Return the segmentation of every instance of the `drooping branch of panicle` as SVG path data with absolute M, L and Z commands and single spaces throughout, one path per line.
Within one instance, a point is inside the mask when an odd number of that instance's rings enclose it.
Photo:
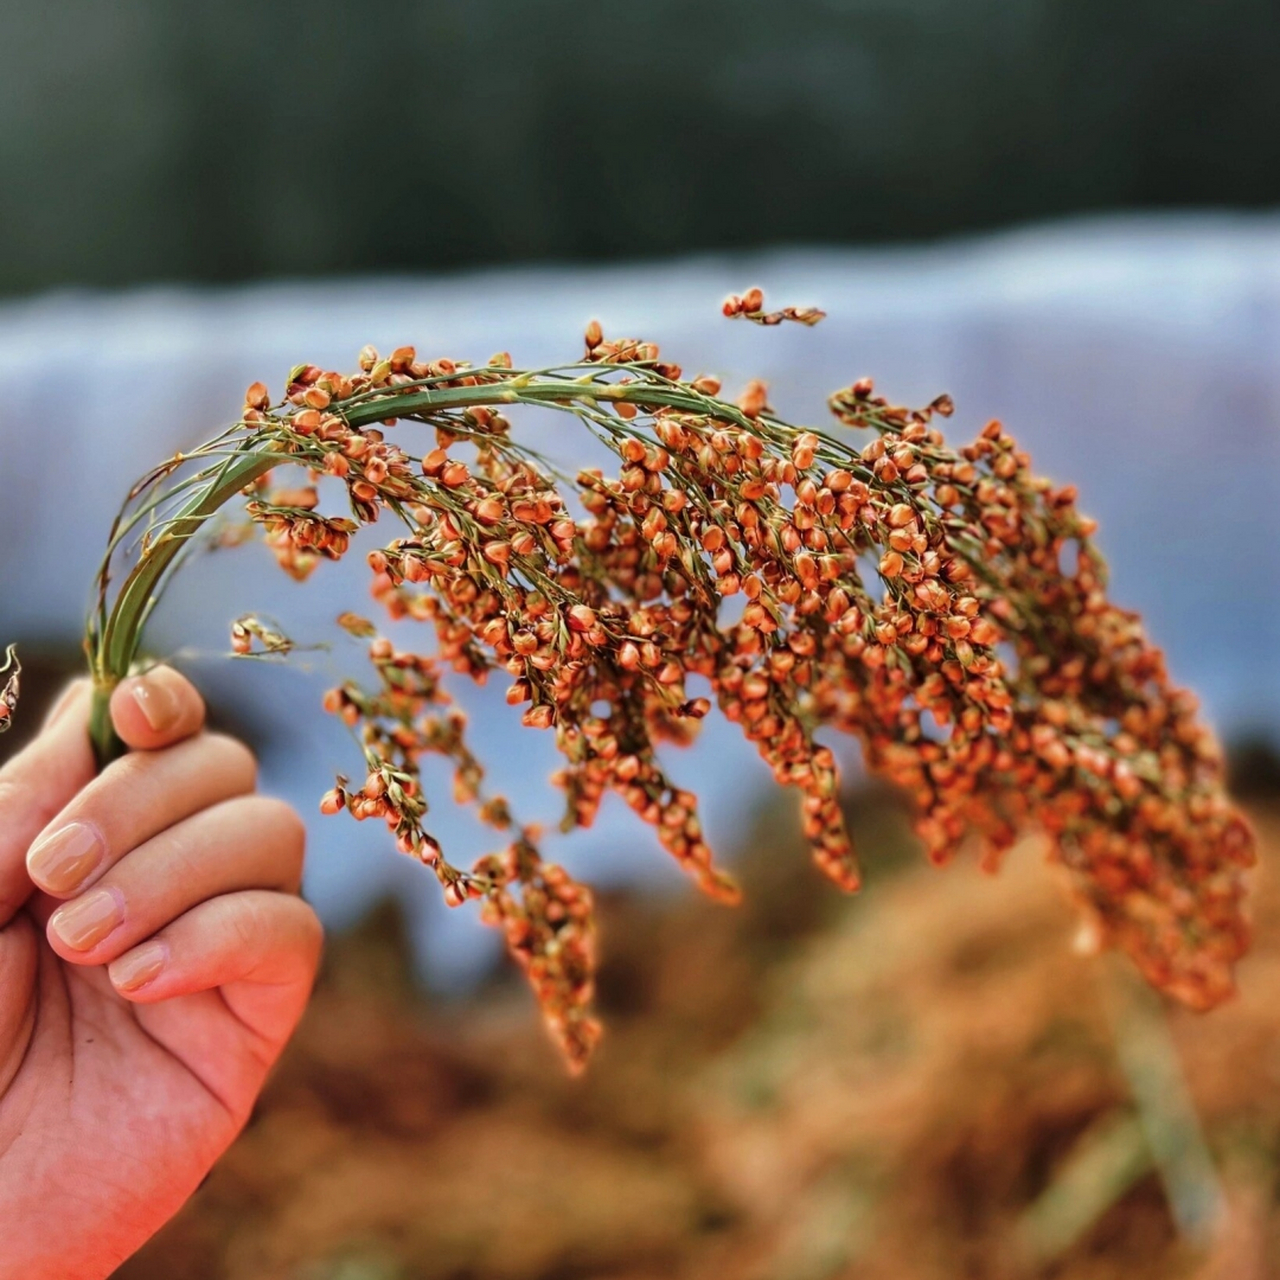
M 1223 792 L 1221 756 L 1190 695 L 1173 688 L 1137 617 L 1108 601 L 1104 567 L 1073 491 L 1033 476 L 1026 456 L 998 421 L 957 452 L 936 425 L 953 411 L 947 396 L 918 411 L 889 405 L 865 378 L 830 397 L 838 429 L 830 434 L 785 423 L 756 381 L 730 402 L 712 376 L 688 378 L 647 341 L 606 339 L 593 321 L 580 359 L 558 368 L 518 372 L 504 352 L 481 366 L 364 348 L 355 374 L 298 366 L 277 403 L 261 382 L 250 386 L 241 420 L 216 440 L 144 477 L 113 532 L 89 643 L 102 698 L 136 658 L 143 624 L 166 578 L 216 511 L 239 493 L 281 567 L 300 580 L 347 551 L 354 532 L 386 515 L 401 527 L 370 559 L 373 596 L 391 616 L 431 623 L 436 639 L 430 655 L 399 651 L 356 614 L 343 615 L 347 629 L 369 638 L 376 685 L 342 684 L 325 702 L 359 734 L 365 778 L 329 791 L 323 810 L 385 820 L 402 850 L 433 868 L 451 904 L 477 897 L 528 975 L 571 1065 L 581 1066 L 599 1032 L 590 1010 L 595 950 L 590 891 L 538 855 L 535 831 L 518 827 L 501 798 L 483 795 L 481 768 L 465 745 L 465 719 L 441 688 L 446 669 L 480 682 L 499 671 L 527 726 L 552 731 L 565 764 L 554 780 L 566 795 L 565 829 L 590 825 L 606 792 L 617 792 L 708 894 L 732 902 L 738 891 L 705 842 L 694 794 L 666 774 L 657 745 L 687 742 L 714 702 L 801 800 L 804 831 L 819 867 L 846 891 L 860 883 L 832 750 L 814 737 L 823 727 L 856 735 L 869 767 L 907 791 L 928 856 L 942 864 L 969 838 L 992 870 L 1022 828 L 1045 830 L 1099 938 L 1126 950 L 1151 982 L 1198 1009 L 1224 999 L 1246 942 L 1241 871 L 1253 860 L 1252 835 Z M 506 848 L 461 871 L 428 834 L 420 762 L 433 753 L 454 763 L 456 797 L 505 834 Z M 521 442 L 507 415 L 518 404 L 569 414 L 614 454 L 616 473 L 588 468 L 567 480 Z M 725 303 L 725 313 L 767 324 L 821 319 L 814 308 L 767 312 L 758 289 Z M 233 637 L 239 653 L 291 644 L 247 614 Z M 321 482 L 344 487 L 350 516 L 322 511 Z M 139 552 L 117 586 L 113 568 L 139 536 Z M 285 487 L 274 473 L 287 466 L 307 473 Z

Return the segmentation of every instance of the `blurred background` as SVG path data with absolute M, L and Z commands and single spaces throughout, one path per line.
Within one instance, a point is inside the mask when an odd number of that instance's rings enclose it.
M 792 421 L 821 421 L 825 393 L 864 374 L 908 404 L 952 392 L 956 440 L 1001 416 L 1047 475 L 1077 483 L 1113 567 L 1114 596 L 1144 613 L 1177 678 L 1200 693 L 1268 853 L 1256 878 L 1257 943 L 1237 1004 L 1204 1020 L 1162 1010 L 1113 965 L 1072 954 L 1073 918 L 1031 839 L 994 884 L 966 867 L 923 869 L 898 808 L 845 750 L 849 808 L 870 881 L 857 901 L 840 901 L 805 863 L 794 806 L 729 726 L 712 724 L 671 771 L 703 795 L 710 835 L 743 873 L 749 905 L 730 913 L 695 898 L 622 806 L 550 852 L 603 889 L 605 1046 L 585 1081 L 567 1082 L 526 995 L 471 912 L 446 913 L 434 882 L 364 827 L 314 819 L 307 891 L 331 927 L 330 954 L 313 1009 L 245 1135 L 182 1216 L 119 1275 L 272 1280 L 578 1280 L 582 1278 L 1267 1277 L 1280 1253 L 1280 902 L 1269 873 L 1280 836 L 1280 46 L 1280 10 L 1262 0 L 1104 4 L 1091 0 L 690 0 L 644 6 L 540 0 L 440 0 L 436 3 L 0 0 L 0 644 L 20 642 L 27 692 L 3 758 L 39 720 L 41 701 L 75 668 L 90 580 L 113 512 L 136 474 L 229 421 L 253 379 L 278 387 L 296 362 L 348 368 L 365 342 L 475 360 L 503 348 L 528 365 L 575 357 L 585 321 L 658 341 L 669 357 L 738 385 L 762 375 Z M 347 736 L 318 711 L 322 689 L 363 662 L 330 624 L 366 592 L 358 554 L 298 590 L 252 545 L 193 563 L 155 619 L 150 643 L 200 682 L 221 720 L 261 750 L 265 786 L 311 813 L 333 770 L 352 766 Z M 551 743 L 520 731 L 499 690 L 459 689 L 478 751 L 523 814 L 555 822 Z M 295 639 L 333 642 L 280 670 L 223 661 L 229 619 L 250 610 L 277 617 Z M 758 331 L 719 320 L 719 299 L 754 283 L 776 304 L 821 305 L 830 315 L 815 331 Z M 459 860 L 483 849 L 484 832 L 451 807 L 444 783 L 435 830 Z M 577 443 L 531 422 L 545 448 L 572 463 Z

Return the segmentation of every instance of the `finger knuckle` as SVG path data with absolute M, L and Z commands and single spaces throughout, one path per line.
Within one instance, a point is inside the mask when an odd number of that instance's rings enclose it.
M 296 858 L 297 864 L 301 863 L 307 835 L 305 823 L 295 809 L 285 801 L 272 797 L 260 797 L 256 803 L 257 819 L 264 833 L 268 833 L 275 843 Z
M 257 773 L 257 758 L 250 748 L 238 739 L 222 733 L 204 734 L 204 743 L 207 749 L 215 752 L 221 763 L 237 775 L 246 778 L 251 786 L 256 779 Z
M 114 790 L 118 788 L 129 790 L 142 783 L 156 769 L 158 757 L 155 753 L 143 752 L 129 752 L 110 763 L 88 790 L 93 791 Z
M 191 832 L 180 825 L 168 831 L 165 843 L 165 860 L 170 872 L 180 879 L 190 883 L 198 882 L 204 867 L 204 847 L 198 839 L 194 839 Z
M 282 834 L 300 840 L 305 839 L 306 828 L 302 819 L 293 806 L 284 800 L 274 797 L 260 797 L 260 803 L 264 813 Z
M 10 769 L 0 771 L 0 814 L 5 814 L 11 811 L 18 812 L 23 805 L 22 788 Z
M 304 914 L 302 922 L 302 936 L 305 949 L 311 963 L 315 963 L 323 949 L 324 941 L 324 927 L 317 913 L 308 905 L 304 904 Z
M 236 905 L 229 917 L 229 927 L 232 943 L 236 951 L 249 956 L 262 950 L 262 940 L 269 923 L 266 919 L 264 906 L 257 894 L 246 894 Z

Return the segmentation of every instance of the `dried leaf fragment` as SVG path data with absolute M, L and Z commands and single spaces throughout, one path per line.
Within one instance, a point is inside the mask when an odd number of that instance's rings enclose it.
M 0 666 L 0 676 L 10 672 L 3 688 L 0 692 L 0 733 L 7 731 L 12 724 L 20 694 L 20 677 L 22 668 L 17 656 L 16 646 L 10 645 L 6 650 L 4 666 Z

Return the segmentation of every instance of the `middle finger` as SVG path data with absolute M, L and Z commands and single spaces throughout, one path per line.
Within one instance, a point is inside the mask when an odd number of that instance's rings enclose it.
M 56 898 L 70 897 L 94 882 L 131 849 L 202 809 L 253 790 L 257 776 L 254 756 L 239 742 L 219 734 L 201 734 L 162 751 L 131 753 L 112 763 L 71 801 L 33 844 L 27 854 L 28 875 L 38 888 Z

